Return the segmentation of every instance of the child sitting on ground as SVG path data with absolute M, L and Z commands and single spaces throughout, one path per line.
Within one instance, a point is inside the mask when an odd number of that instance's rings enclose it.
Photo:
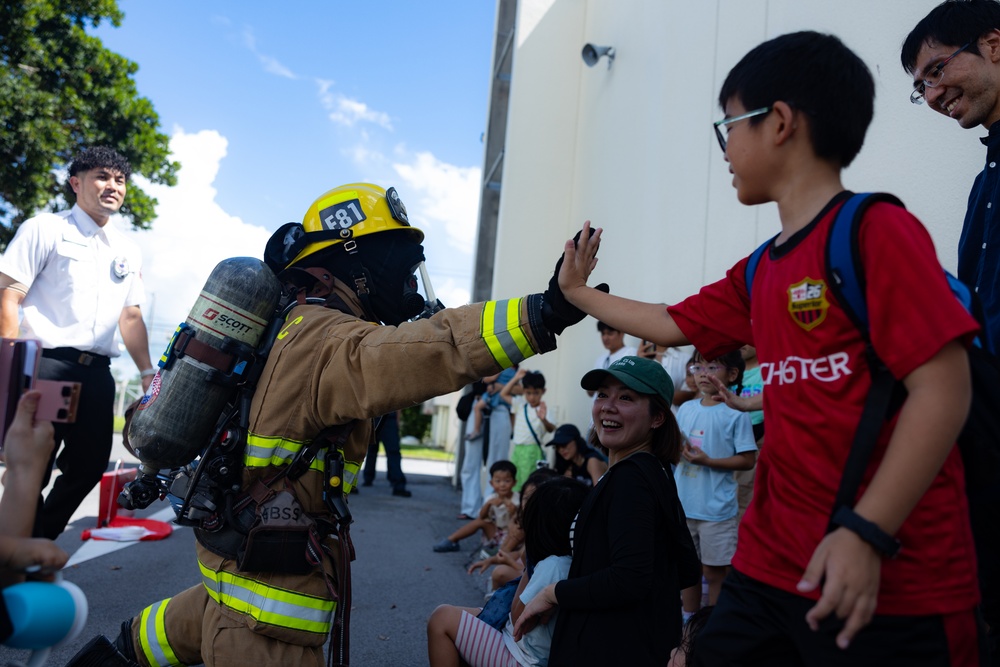
M 737 485 L 733 471 L 753 469 L 756 459 L 756 445 L 753 436 L 750 416 L 717 401 L 719 391 L 712 378 L 739 392 L 744 364 L 740 351 L 736 349 L 710 362 L 696 352 L 689 367 L 701 396 L 679 406 L 677 416 L 678 425 L 686 440 L 682 452 L 682 459 L 675 469 L 675 479 L 689 529 L 702 564 L 703 575 L 708 583 L 708 603 L 714 605 L 736 549 L 738 524 Z M 700 584 L 682 591 L 684 618 L 688 618 L 700 608 L 702 593 Z
M 490 468 L 490 484 L 495 492 L 487 498 L 479 512 L 478 518 L 468 522 L 447 538 L 432 546 L 435 552 L 455 552 L 460 550 L 459 541 L 482 531 L 483 541 L 495 546 L 501 542 L 511 519 L 517 511 L 518 497 L 512 492 L 516 479 L 516 468 L 511 461 L 501 460 L 494 463 Z
M 483 572 L 492 565 L 496 565 L 491 575 L 491 591 L 497 590 L 502 586 L 520 575 L 524 567 L 523 553 L 524 549 L 523 510 L 533 491 L 540 483 L 559 475 L 556 471 L 547 467 L 536 470 L 529 475 L 521 487 L 520 498 L 521 502 L 517 512 L 512 520 L 496 554 L 476 561 L 469 566 L 468 573 Z
M 514 598 L 509 618 L 503 630 L 497 630 L 476 617 L 478 609 L 446 605 L 439 606 L 429 619 L 427 629 L 429 662 L 432 667 L 457 666 L 462 661 L 472 667 L 490 665 L 547 666 L 556 612 L 517 641 L 513 640 L 513 625 L 526 604 L 543 588 L 566 577 L 571 563 L 570 527 L 590 489 L 578 481 L 560 476 L 540 484 L 526 503 L 524 515 L 525 544 L 527 567 Z
M 511 404 L 514 418 L 513 433 L 513 444 L 510 458 L 517 468 L 516 480 L 525 480 L 536 469 L 538 461 L 546 461 L 546 457 L 542 449 L 543 440 L 547 434 L 555 430 L 555 425 L 547 420 L 547 406 L 542 400 L 545 390 L 545 379 L 542 373 L 519 368 L 513 378 L 504 385 L 500 392 L 501 399 Z M 514 391 L 519 385 L 523 391 L 523 400 L 515 400 Z M 521 492 L 520 483 L 515 483 L 514 492 Z

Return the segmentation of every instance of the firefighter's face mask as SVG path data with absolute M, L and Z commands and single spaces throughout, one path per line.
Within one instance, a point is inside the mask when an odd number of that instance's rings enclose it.
M 372 287 L 370 297 L 371 306 L 375 316 L 385 324 L 396 325 L 409 320 L 428 317 L 443 307 L 435 296 L 425 264 L 422 245 L 414 243 L 399 235 L 384 234 L 359 241 L 360 261 L 371 278 Z

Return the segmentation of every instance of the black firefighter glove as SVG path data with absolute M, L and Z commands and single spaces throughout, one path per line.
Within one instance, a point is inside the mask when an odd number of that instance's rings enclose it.
M 548 351 L 555 348 L 555 342 L 554 335 L 559 335 L 569 326 L 579 323 L 587 314 L 567 301 L 558 284 L 558 277 L 563 261 L 562 254 L 558 260 L 546 291 L 541 295 L 540 314 L 542 324 L 549 335 L 543 343 L 543 351 Z M 606 293 L 610 290 L 607 283 L 596 285 L 595 289 Z M 580 237 L 579 231 L 574 238 L 575 243 Z

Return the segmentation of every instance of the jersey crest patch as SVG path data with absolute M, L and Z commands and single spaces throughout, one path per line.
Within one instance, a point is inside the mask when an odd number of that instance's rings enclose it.
M 810 331 L 822 323 L 826 318 L 830 305 L 827 295 L 828 288 L 825 281 L 806 277 L 801 282 L 788 287 L 788 311 L 797 324 L 805 330 Z

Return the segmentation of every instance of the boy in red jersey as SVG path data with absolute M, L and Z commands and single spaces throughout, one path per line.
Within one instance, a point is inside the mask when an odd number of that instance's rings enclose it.
M 828 289 L 825 256 L 829 227 L 847 196 L 839 175 L 859 152 L 873 112 L 874 84 L 866 65 L 834 36 L 805 32 L 781 36 L 754 48 L 729 74 L 718 97 L 727 117 L 714 125 L 742 204 L 777 203 L 782 227 L 757 268 L 752 301 L 747 293 L 744 258 L 722 279 L 670 308 L 600 293 L 586 286 L 601 231 L 575 249 L 568 243 L 560 283 L 567 299 L 587 313 L 629 334 L 663 345 L 693 344 L 710 359 L 748 344 L 756 345 L 762 373 L 767 442 L 758 462 L 756 493 L 741 524 L 737 550 L 716 609 L 699 640 L 698 665 L 977 665 L 985 659 L 976 606 L 979 602 L 961 459 L 953 445 L 969 410 L 971 391 L 966 346 L 979 327 L 951 294 L 927 230 L 902 207 L 876 202 L 865 213 L 858 236 L 874 350 L 909 392 L 900 409 L 883 430 L 848 520 L 827 534 L 834 499 L 871 382 L 863 337 Z M 752 329 L 751 321 L 768 323 Z

